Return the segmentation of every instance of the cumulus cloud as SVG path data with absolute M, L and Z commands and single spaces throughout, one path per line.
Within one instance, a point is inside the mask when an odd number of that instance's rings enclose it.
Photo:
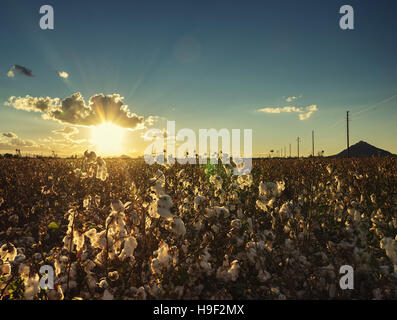
M 301 109 L 297 108 L 293 106 L 284 106 L 286 107 L 268 108 L 259 109 L 258 112 L 268 113 L 279 114 L 277 113 L 290 112 L 301 112 Z
M 15 133 L 11 132 L 7 133 L 5 133 L 1 134 L 5 137 L 10 138 L 16 138 L 17 136 Z
M 73 135 L 75 135 L 80 132 L 79 131 L 76 127 L 65 127 L 61 130 L 57 130 L 51 131 L 55 134 L 60 134 L 66 137 L 69 137 Z
M 66 79 L 70 76 L 69 75 L 67 72 L 63 71 L 56 71 L 56 73 L 57 73 L 59 77 Z
M 299 113 L 299 118 L 300 120 L 304 120 L 309 119 L 314 112 L 318 111 L 317 105 L 312 105 L 304 108 L 302 107 L 296 108 L 298 107 L 291 106 L 271 108 L 264 108 L 257 110 L 259 112 L 272 114 L 289 113 L 293 112 L 298 113 Z
M 10 77 L 14 77 L 16 72 L 23 75 L 30 77 L 33 77 L 32 71 L 29 69 L 23 66 L 19 65 L 13 65 L 9 71 L 8 70 L 7 76 Z
M 52 109 L 57 107 L 60 102 L 59 98 L 41 97 L 32 97 L 28 95 L 25 97 L 19 97 L 11 96 L 4 104 L 7 106 L 11 106 L 18 110 L 22 110 L 30 112 L 31 111 L 45 113 Z
M 78 139 L 74 140 L 68 135 L 63 135 L 59 138 L 55 139 L 50 136 L 36 140 L 38 141 L 29 140 L 25 140 L 17 136 L 15 133 L 10 132 L 0 134 L 0 150 L 5 151 L 15 151 L 15 149 L 19 149 L 23 152 L 38 153 L 51 155 L 53 151 L 58 155 L 65 156 L 72 154 L 80 153 L 84 150 L 93 149 L 94 146 L 91 141 L 84 139 Z M 74 133 L 76 128 L 69 129 L 65 128 L 61 131 Z
M 89 98 L 88 104 L 86 104 L 80 92 L 78 92 L 64 99 L 45 97 L 33 97 L 29 96 L 23 97 L 18 97 L 12 96 L 4 104 L 20 110 L 40 112 L 44 119 L 51 119 L 66 124 L 84 126 L 93 126 L 98 125 L 104 122 L 110 122 L 123 128 L 136 129 L 143 129 L 145 125 L 150 125 L 155 121 L 156 117 L 151 116 L 146 119 L 130 111 L 128 106 L 123 103 L 123 98 L 118 94 L 105 95 L 101 94 L 97 94 Z
M 318 111 L 317 105 L 312 105 L 305 108 L 306 113 L 299 114 L 299 119 L 301 120 L 305 120 L 310 118 L 312 114 L 316 111 Z
M 291 97 L 287 97 L 286 100 L 287 102 L 291 102 L 297 99 L 299 97 L 293 96 Z
M 3 133 L 2 136 L 8 138 L 5 140 L 0 141 L 1 148 L 0 149 L 5 149 L 10 150 L 14 148 L 27 147 L 37 147 L 37 145 L 34 141 L 30 140 L 25 140 L 18 137 L 15 133 L 10 132 L 8 133 Z

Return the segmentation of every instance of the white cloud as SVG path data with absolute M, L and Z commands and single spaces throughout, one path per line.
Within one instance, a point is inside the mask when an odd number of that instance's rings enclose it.
M 318 111 L 317 105 L 312 105 L 304 108 L 302 107 L 296 108 L 298 107 L 290 106 L 271 108 L 268 107 L 257 110 L 259 112 L 272 114 L 289 113 L 293 112 L 295 113 L 299 113 L 299 118 L 300 120 L 304 120 L 309 119 L 314 112 Z
M 268 113 L 277 114 L 285 112 L 289 113 L 290 112 L 301 112 L 301 110 L 300 109 L 293 106 L 284 106 L 286 107 L 267 108 L 259 109 L 258 112 Z
M 26 147 L 31 148 L 39 147 L 38 146 L 34 141 L 30 140 L 26 140 L 22 139 L 15 134 L 15 133 L 10 132 L 8 133 L 4 133 L 1 135 L 7 139 L 0 140 L 0 149 L 5 150 L 12 150 L 16 148 Z
M 299 114 L 299 118 L 300 120 L 304 120 L 309 119 L 314 112 L 318 111 L 317 105 L 312 105 L 305 108 L 306 112 L 307 113 Z
M 75 135 L 80 132 L 79 131 L 76 127 L 65 127 L 61 130 L 55 130 L 51 132 L 55 134 L 60 134 L 66 137 L 69 137 L 73 135 Z
M 5 137 L 10 138 L 16 138 L 17 136 L 16 134 L 12 132 L 7 132 L 9 133 L 5 133 L 1 134 Z
M 29 77 L 33 77 L 32 71 L 29 69 L 23 66 L 19 65 L 13 65 L 9 71 L 8 70 L 7 76 L 9 77 L 13 77 L 15 76 L 15 72 L 20 73 L 18 74 L 24 75 Z
M 19 97 L 11 96 L 4 104 L 15 108 L 21 110 L 38 112 L 42 113 L 42 118 L 55 120 L 61 123 L 82 126 L 93 126 L 98 125 L 104 122 L 110 122 L 123 128 L 136 129 L 142 129 L 149 125 L 151 125 L 159 118 L 154 116 L 150 116 L 146 119 L 143 117 L 131 112 L 128 106 L 123 103 L 123 98 L 118 94 L 102 95 L 104 94 L 97 94 L 89 98 L 88 104 L 86 104 L 80 92 L 78 92 L 64 99 L 45 97 L 32 97 L 28 95 L 25 97 Z
M 293 96 L 292 97 L 288 97 L 286 100 L 287 102 L 291 102 L 297 99 L 299 97 Z
M 63 71 L 57 71 L 58 76 L 62 78 L 66 79 L 70 76 L 69 75 L 67 72 Z

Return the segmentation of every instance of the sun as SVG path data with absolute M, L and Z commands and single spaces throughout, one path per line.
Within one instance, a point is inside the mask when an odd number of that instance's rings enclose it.
M 93 142 L 97 148 L 97 151 L 104 154 L 117 154 L 122 152 L 122 146 L 124 135 L 125 129 L 111 123 L 107 122 L 92 128 L 92 138 Z

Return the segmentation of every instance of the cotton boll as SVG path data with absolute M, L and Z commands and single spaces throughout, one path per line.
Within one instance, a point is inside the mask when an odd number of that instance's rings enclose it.
M 164 189 L 165 183 L 165 177 L 164 173 L 160 170 L 158 170 L 155 177 L 151 179 L 150 180 L 151 185 L 152 183 L 151 190 L 154 191 L 157 197 L 161 197 L 165 193 Z
M 29 266 L 24 264 L 20 264 L 18 268 L 18 273 L 19 273 L 21 278 L 25 281 L 27 281 L 29 277 L 30 272 L 30 268 Z
M 268 202 L 265 196 L 259 196 L 259 198 L 256 202 L 256 204 L 261 210 L 266 211 L 267 211 L 267 204 Z
M 173 216 L 170 210 L 172 206 L 172 201 L 170 196 L 168 195 L 162 195 L 159 199 L 152 204 L 150 210 L 152 212 L 151 216 L 153 217 L 160 216 L 167 219 L 172 217 Z
M 150 266 L 151 270 L 153 274 L 160 274 L 161 272 L 161 267 L 162 265 L 160 261 L 158 260 L 160 259 L 155 258 L 153 259 L 152 260 Z
M 64 249 L 69 251 L 72 247 L 73 242 L 71 237 L 70 235 L 66 235 L 63 239 L 64 246 L 63 247 Z
M 158 207 L 156 199 L 154 202 L 150 204 L 148 214 L 149 212 L 150 217 L 157 219 L 161 217 L 160 216 L 158 213 Z
M 386 237 L 382 239 L 380 243 L 380 247 L 386 251 L 386 254 L 392 262 L 394 266 L 394 273 L 397 273 L 397 241 L 391 238 Z
M 258 275 L 258 277 L 257 277 L 260 282 L 265 282 L 271 278 L 271 274 L 265 270 L 260 269 Z
M 73 242 L 76 246 L 76 250 L 79 251 L 83 248 L 84 244 L 84 235 L 79 233 L 79 232 L 75 230 L 74 233 Z
M 168 264 L 171 259 L 170 255 L 169 254 L 169 246 L 164 242 L 163 242 L 157 251 L 157 256 L 161 264 L 166 265 Z
M 85 263 L 84 270 L 87 274 L 91 273 L 91 271 L 95 268 L 96 264 L 91 260 L 87 260 Z
M 97 233 L 95 238 L 93 238 L 92 247 L 97 248 L 105 249 L 107 244 L 106 237 L 106 230 L 104 230 L 99 233 Z M 112 242 L 112 241 L 109 237 L 108 240 L 109 246 L 111 246 Z
M 18 254 L 14 259 L 14 261 L 13 262 L 17 264 L 18 264 L 26 260 L 26 256 L 23 254 Z
M 136 248 L 138 244 L 136 240 L 133 236 L 129 236 L 124 242 L 124 247 L 119 256 L 120 259 L 123 260 L 130 258 L 130 259 L 134 258 L 134 251 Z
M 177 234 L 182 236 L 186 234 L 186 229 L 184 224 L 181 218 L 177 217 L 178 218 L 174 218 L 172 224 L 172 231 Z
M 200 231 L 203 227 L 204 226 L 202 221 L 203 220 L 199 219 L 193 224 L 193 226 L 196 231 Z
M 235 219 L 231 221 L 231 226 L 232 230 L 237 230 L 241 229 L 242 225 L 242 223 L 240 219 Z
M 212 270 L 212 267 L 210 263 L 209 262 L 209 258 L 210 260 L 211 256 L 208 251 L 208 248 L 205 248 L 199 256 L 199 265 L 208 275 L 211 274 Z
M 104 279 L 102 279 L 98 284 L 99 287 L 103 289 L 105 289 L 109 288 L 109 286 L 108 282 Z
M 260 195 L 271 196 L 275 193 L 277 192 L 277 186 L 275 183 L 271 182 L 264 182 L 266 183 L 260 182 L 259 187 L 259 193 Z
M 114 297 L 112 293 L 107 289 L 106 288 L 103 294 L 102 299 L 103 300 L 114 300 Z
M 90 229 L 83 234 L 88 237 L 90 239 L 95 238 L 97 233 L 97 230 L 95 228 L 91 228 L 93 229 Z
M 224 218 L 226 218 L 230 216 L 229 210 L 225 207 L 223 207 L 215 206 L 214 208 L 216 215 L 221 216 L 222 214 Z
M 89 162 L 95 162 L 96 158 L 96 153 L 94 151 L 88 152 L 88 151 L 87 149 L 84 153 L 85 160 Z
M 7 275 L 11 274 L 11 265 L 8 263 L 4 264 L 0 264 L 0 274 L 3 275 Z
M 235 261 L 232 261 L 230 269 L 227 272 L 233 282 L 237 280 L 239 274 L 240 268 L 240 266 L 238 260 L 233 260 Z
M 69 260 L 67 256 L 62 256 L 58 258 L 60 259 L 55 259 L 54 264 L 55 269 L 55 273 L 57 276 L 64 272 L 65 272 Z
M 112 201 L 111 206 L 112 211 L 117 212 L 124 212 L 125 210 L 125 208 L 123 204 L 120 200 L 115 200 L 117 201 Z
M 25 282 L 25 287 L 24 298 L 27 300 L 32 300 L 34 296 L 38 293 L 40 288 L 39 286 L 39 282 L 40 278 L 39 278 L 38 274 L 34 274 L 32 277 L 28 277 L 28 278 Z
M 248 174 L 250 175 L 239 175 L 237 179 L 238 184 L 239 184 L 240 189 L 248 188 L 252 185 L 253 181 L 252 175 Z
M 207 218 L 209 218 L 215 215 L 215 210 L 210 208 L 205 208 L 205 212 L 204 216 Z
M 97 160 L 97 169 L 96 178 L 101 180 L 104 181 L 109 177 L 107 168 L 106 163 L 101 157 L 98 157 Z
M 218 233 L 220 229 L 218 225 L 215 224 L 211 226 L 211 229 L 215 234 Z
M 91 206 L 92 200 L 92 199 L 91 195 L 88 195 L 85 199 L 84 197 L 83 203 L 83 207 L 87 210 L 89 210 Z
M 97 281 L 96 279 L 91 272 L 87 274 L 86 280 L 88 287 L 91 291 L 95 291 L 97 287 Z
M 5 243 L 7 244 L 3 244 L 0 249 L 0 256 L 1 260 L 6 261 L 13 261 L 17 255 L 17 251 L 14 245 L 10 243 Z
M 136 293 L 135 294 L 135 298 L 138 300 L 146 300 L 147 296 L 147 294 L 144 287 L 142 287 L 142 286 L 138 288 Z
M 204 204 L 207 199 L 203 196 L 199 196 L 201 195 L 197 196 L 196 196 L 194 200 L 194 209 L 197 210 L 201 207 L 200 206 Z
M 47 295 L 48 299 L 51 300 L 62 300 L 64 299 L 64 295 L 62 289 L 63 288 L 59 285 L 53 285 L 56 287 L 53 289 L 48 290 Z
M 119 273 L 116 271 L 112 271 L 114 272 L 109 272 L 108 274 L 108 278 L 112 281 L 117 281 L 119 278 Z

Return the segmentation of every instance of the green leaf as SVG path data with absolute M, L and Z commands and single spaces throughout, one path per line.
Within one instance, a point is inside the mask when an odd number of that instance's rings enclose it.
M 55 231 L 59 229 L 59 225 L 55 222 L 51 222 L 48 226 L 48 229 L 52 230 L 50 231 Z

